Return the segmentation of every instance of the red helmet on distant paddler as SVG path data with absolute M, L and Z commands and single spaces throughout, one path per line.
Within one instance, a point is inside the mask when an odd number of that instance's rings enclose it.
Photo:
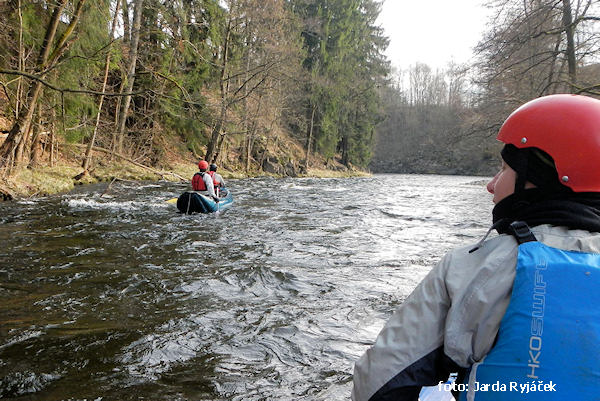
M 542 150 L 553 158 L 557 173 L 557 179 L 564 185 L 576 192 L 600 192 L 600 100 L 580 95 L 559 94 L 541 97 L 524 104 L 513 112 L 506 120 L 499 131 L 497 139 L 520 149 L 529 148 L 537 148 Z
M 198 164 L 198 168 L 201 170 L 207 170 L 209 166 L 208 162 L 204 160 L 201 160 Z

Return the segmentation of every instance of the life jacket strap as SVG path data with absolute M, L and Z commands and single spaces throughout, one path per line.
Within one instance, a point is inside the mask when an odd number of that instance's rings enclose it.
M 515 221 L 510 224 L 509 229 L 509 233 L 514 236 L 517 241 L 519 245 L 528 242 L 537 241 L 537 239 L 530 229 L 526 222 L 522 221 Z

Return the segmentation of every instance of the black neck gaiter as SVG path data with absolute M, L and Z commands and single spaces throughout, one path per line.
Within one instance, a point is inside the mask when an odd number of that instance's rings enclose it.
M 592 232 L 600 232 L 600 193 L 590 192 L 586 193 L 560 192 L 549 191 L 538 188 L 531 188 L 512 194 L 496 204 L 492 212 L 493 216 L 493 223 L 497 224 L 496 228 L 499 233 L 507 233 L 509 225 L 514 221 L 524 221 L 531 227 L 544 224 L 566 227 L 570 229 L 580 229 Z

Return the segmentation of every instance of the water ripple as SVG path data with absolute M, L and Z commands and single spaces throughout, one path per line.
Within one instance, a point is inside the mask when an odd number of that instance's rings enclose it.
M 472 177 L 390 175 L 348 179 L 262 179 L 228 180 L 235 199 L 234 208 L 216 215 L 179 215 L 174 205 L 164 202 L 187 189 L 185 184 L 161 183 L 115 183 L 105 195 L 106 184 L 82 187 L 69 194 L 0 205 L 0 240 L 5 246 L 0 252 L 0 398 L 27 395 L 27 400 L 72 399 L 225 400 L 347 400 L 349 395 L 353 363 L 373 340 L 389 316 L 449 248 L 478 240 L 487 228 L 491 207 L 482 180 Z

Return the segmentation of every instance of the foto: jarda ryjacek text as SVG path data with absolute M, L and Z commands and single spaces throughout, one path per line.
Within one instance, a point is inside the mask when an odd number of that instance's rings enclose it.
M 515 382 L 501 383 L 498 381 L 494 383 L 484 383 L 474 382 L 471 388 L 471 391 L 478 391 L 485 392 L 489 391 L 498 392 L 518 392 L 522 394 L 533 392 L 556 392 L 556 384 L 551 381 L 547 383 L 540 381 L 534 381 L 522 383 Z M 469 384 L 465 383 L 451 383 L 439 382 L 437 386 L 439 390 L 464 392 L 469 390 Z

